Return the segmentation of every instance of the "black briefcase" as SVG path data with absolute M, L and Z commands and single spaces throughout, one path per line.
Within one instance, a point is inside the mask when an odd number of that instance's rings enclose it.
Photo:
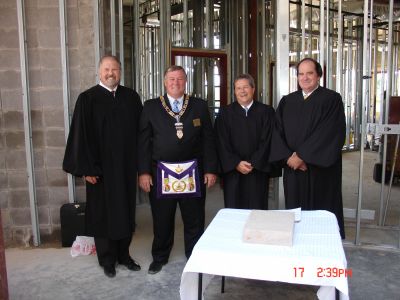
M 61 236 L 62 247 L 71 247 L 76 238 L 76 236 L 80 236 L 85 235 L 85 211 L 86 203 L 68 203 L 62 205 L 60 209 Z
M 382 183 L 382 172 L 383 164 L 381 163 L 377 163 L 374 165 L 373 174 L 373 180 L 378 183 Z M 390 180 L 391 172 L 386 170 L 385 173 L 385 184 L 388 184 Z

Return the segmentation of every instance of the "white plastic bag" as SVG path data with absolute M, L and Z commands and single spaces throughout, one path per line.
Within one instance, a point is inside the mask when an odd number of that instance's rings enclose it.
M 96 254 L 96 250 L 95 246 L 94 239 L 93 237 L 81 236 L 77 236 L 71 248 L 71 255 L 72 257 L 76 257 L 80 255 L 85 255 Z

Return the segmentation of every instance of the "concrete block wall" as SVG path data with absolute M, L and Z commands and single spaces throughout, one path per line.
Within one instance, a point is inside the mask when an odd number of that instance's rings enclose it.
M 60 229 L 59 210 L 61 205 L 68 202 L 67 176 L 61 168 L 65 145 L 64 120 L 62 87 L 59 9 L 58 1 L 40 0 L 25 1 L 25 11 L 31 116 L 37 203 L 41 236 L 42 240 L 58 238 Z M 16 0 L 1 0 L 0 5 L 0 172 L 0 204 L 5 246 L 32 244 L 32 232 L 26 163 L 23 115 L 20 60 Z M 70 86 L 70 103 L 72 111 L 78 94 L 95 83 L 97 67 L 95 57 L 93 15 L 93 0 L 67 0 L 67 25 Z M 82 179 L 77 179 L 77 200 L 84 201 L 84 188 Z

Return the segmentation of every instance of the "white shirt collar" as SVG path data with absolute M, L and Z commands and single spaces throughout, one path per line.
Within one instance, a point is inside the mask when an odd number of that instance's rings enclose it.
M 179 101 L 180 104 L 183 103 L 184 95 L 183 95 L 177 99 L 174 98 L 168 94 L 167 95 L 168 99 L 171 104 L 176 100 Z
M 241 105 L 243 109 L 246 109 L 246 107 L 248 111 L 249 110 L 251 106 L 252 106 L 254 101 L 252 100 L 249 105 L 245 106 Z
M 99 85 L 111 92 L 116 91 L 118 87 L 118 85 L 113 89 L 111 89 L 106 86 L 100 81 L 99 80 Z
M 303 96 L 304 97 L 306 97 L 307 95 L 307 97 L 311 95 L 319 86 L 319 84 L 317 87 L 310 92 L 308 93 L 304 92 L 304 90 L 302 90 Z

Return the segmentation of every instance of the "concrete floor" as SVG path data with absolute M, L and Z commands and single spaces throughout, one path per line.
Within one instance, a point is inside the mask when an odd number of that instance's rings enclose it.
M 179 299 L 179 291 L 180 277 L 186 261 L 183 251 L 183 232 L 179 212 L 177 214 L 175 244 L 168 264 L 157 275 L 148 275 L 147 270 L 151 260 L 152 225 L 149 205 L 143 204 L 137 208 L 137 232 L 131 245 L 131 254 L 142 266 L 142 271 L 131 272 L 121 267 L 117 267 L 117 276 L 112 279 L 105 277 L 94 256 L 84 256 L 72 258 L 68 248 L 56 248 L 45 245 L 35 249 L 10 248 L 6 250 L 7 269 L 10 299 L 121 299 L 160 300 Z M 392 248 L 398 244 L 399 230 L 392 227 L 399 224 L 399 212 L 400 186 L 394 186 L 392 193 L 387 224 L 391 225 L 384 228 L 375 226 L 377 220 L 363 220 L 360 236 L 363 246 L 357 247 L 352 245 L 355 233 L 354 226 L 354 219 L 346 219 L 346 227 L 347 239 L 344 243 L 348 266 L 354 272 L 349 280 L 350 299 L 400 299 L 400 251 Z M 205 292 L 205 299 L 316 299 L 315 294 L 318 287 L 259 281 L 234 278 L 228 278 L 226 284 L 226 294 L 220 294 L 220 278 L 215 277 Z M 344 154 L 343 189 L 344 207 L 355 208 L 357 202 L 358 166 L 359 152 Z M 365 186 L 363 208 L 376 211 L 375 218 L 378 214 L 380 185 L 372 181 L 372 168 L 376 153 L 366 153 L 365 168 Z M 209 192 L 207 200 L 207 224 L 213 218 L 218 210 L 223 206 L 222 193 L 219 187 L 213 187 Z M 384 244 L 393 247 L 387 250 L 372 248 L 368 244 Z

